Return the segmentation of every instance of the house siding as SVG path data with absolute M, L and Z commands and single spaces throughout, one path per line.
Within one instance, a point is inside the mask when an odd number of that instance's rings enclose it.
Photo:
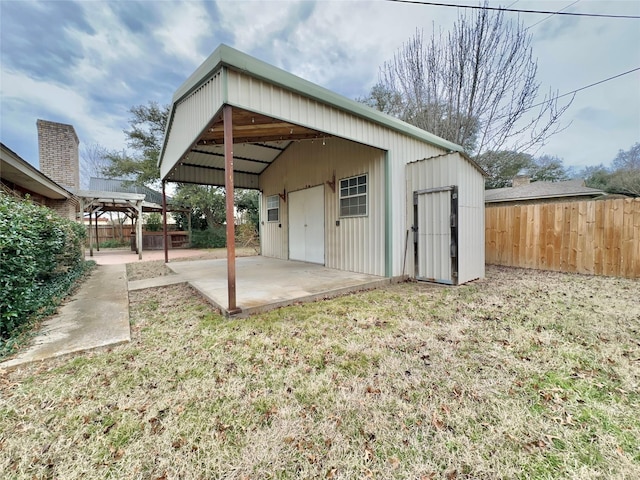
M 167 129 L 166 137 L 171 137 L 171 141 L 166 144 L 163 156 L 171 160 L 162 162 L 161 166 L 161 177 L 171 180 L 171 176 L 167 176 L 173 166 L 185 153 L 190 147 L 192 143 L 207 126 L 223 104 L 222 72 L 218 71 L 207 81 L 175 106 L 175 112 Z M 192 175 L 190 181 L 194 183 L 213 184 L 218 179 L 207 178 L 211 176 L 220 175 L 220 173 L 202 168 L 193 168 L 189 171 Z
M 350 269 L 339 266 L 333 267 L 362 272 L 393 276 L 402 275 L 406 229 L 406 202 L 405 185 L 406 181 L 405 164 L 421 158 L 432 157 L 446 153 L 444 149 L 406 135 L 387 127 L 289 91 L 267 82 L 230 69 L 228 73 L 228 99 L 232 105 L 252 111 L 282 119 L 338 137 L 389 152 L 389 161 L 388 176 L 390 200 L 389 222 L 391 226 L 390 245 L 390 270 L 380 269 L 377 265 L 373 268 L 373 263 L 377 264 L 378 260 L 373 261 L 361 259 L 352 262 L 340 261 L 339 265 L 349 264 Z M 340 245 L 347 249 L 352 248 L 350 242 L 359 235 L 359 230 L 352 236 L 339 238 Z M 265 190 L 269 176 L 260 179 L 260 187 L 264 194 L 269 195 Z M 265 232 L 267 236 L 265 243 L 265 252 L 272 252 L 272 247 L 268 245 L 272 232 Z M 385 192 L 384 174 L 378 188 Z M 383 229 L 379 243 L 385 245 Z M 380 163 L 380 173 L 384 173 L 384 162 Z M 481 173 L 474 168 L 475 175 L 481 179 Z M 374 250 L 372 256 L 378 257 L 378 251 Z M 269 167 L 263 176 L 273 168 Z M 384 212 L 384 202 L 381 207 Z
M 321 140 L 295 142 L 259 177 L 262 192 L 261 211 L 261 238 L 263 255 L 284 259 L 289 259 L 289 236 L 288 203 L 280 198 L 280 222 L 267 222 L 267 197 L 278 194 L 289 193 L 324 184 L 325 236 L 325 265 L 331 268 L 385 276 L 385 198 L 384 161 L 385 152 L 339 138 L 332 137 Z M 362 174 L 368 174 L 368 203 L 366 216 L 339 218 L 339 180 Z M 327 182 L 333 181 L 335 172 L 335 193 Z

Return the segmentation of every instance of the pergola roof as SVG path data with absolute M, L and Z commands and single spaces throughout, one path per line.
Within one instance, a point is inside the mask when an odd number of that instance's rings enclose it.
M 220 45 L 174 94 L 162 151 L 159 160 L 162 180 L 179 182 L 224 185 L 224 164 L 222 106 L 232 105 L 234 176 L 236 187 L 257 188 L 259 175 L 295 140 L 322 139 L 341 134 L 335 128 L 333 133 L 312 127 L 313 121 L 306 122 L 293 121 L 284 114 L 281 103 L 286 102 L 282 96 L 278 99 L 256 86 L 237 92 L 242 87 L 234 83 L 231 72 L 236 72 L 246 78 L 252 78 L 294 95 L 309 99 L 308 116 L 323 115 L 323 109 L 331 108 L 396 131 L 402 134 L 449 151 L 463 151 L 462 147 L 284 71 L 225 45 Z
M 128 212 L 131 208 L 138 204 L 144 205 L 145 194 L 138 194 L 119 192 L 115 192 L 91 190 L 79 190 L 76 195 L 83 200 L 87 205 L 91 204 L 102 211 L 113 211 Z M 151 204 L 153 206 L 161 208 L 159 205 Z

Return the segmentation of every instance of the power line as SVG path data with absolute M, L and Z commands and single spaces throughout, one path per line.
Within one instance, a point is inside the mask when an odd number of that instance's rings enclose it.
M 463 8 L 481 10 L 489 10 L 520 13 L 526 13 L 559 15 L 589 17 L 612 18 L 635 19 L 640 19 L 640 16 L 632 15 L 601 14 L 589 13 L 584 13 L 556 11 L 529 10 L 498 7 L 467 5 L 455 4 L 436 2 L 431 2 L 419 0 L 384 0 L 388 2 L 413 4 L 418 5 L 424 5 L 446 7 Z
M 548 16 L 529 26 L 524 30 L 528 30 L 533 27 L 549 19 L 555 15 L 580 2 L 580 0 L 575 0 L 574 2 L 568 5 L 556 12 Z
M 555 100 L 568 96 L 592 87 L 612 80 L 620 77 L 634 72 L 640 70 L 640 67 L 638 67 L 627 71 L 610 77 L 588 85 L 582 87 L 555 97 L 552 99 Z M 548 102 L 541 102 L 531 106 L 526 109 L 528 110 L 545 104 Z

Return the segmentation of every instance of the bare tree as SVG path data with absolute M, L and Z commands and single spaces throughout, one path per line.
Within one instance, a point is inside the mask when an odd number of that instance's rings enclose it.
M 80 168 L 81 186 L 86 189 L 89 187 L 89 183 L 90 177 L 99 177 L 103 175 L 103 171 L 110 163 L 107 156 L 108 152 L 106 148 L 98 144 L 92 144 L 90 145 L 83 145 L 80 154 Z
M 636 143 L 627 151 L 620 150 L 612 163 L 613 172 L 610 177 L 609 186 L 610 191 L 635 196 L 640 196 L 640 143 Z
M 559 107 L 556 96 L 551 91 L 539 99 L 540 84 L 536 80 L 537 64 L 532 55 L 531 36 L 521 23 L 503 19 L 503 13 L 482 9 L 470 14 L 461 14 L 450 33 L 434 33 L 427 41 L 420 30 L 380 69 L 379 81 L 369 96 L 361 101 L 462 146 L 471 154 L 478 155 L 486 151 L 497 151 L 507 148 L 512 151 L 526 151 L 541 147 L 548 138 L 560 129 L 559 119 L 571 102 Z

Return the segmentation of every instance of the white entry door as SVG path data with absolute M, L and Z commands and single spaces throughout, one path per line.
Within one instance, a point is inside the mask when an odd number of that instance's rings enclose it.
M 297 260 L 321 264 L 325 264 L 324 251 L 324 184 L 311 188 L 289 193 L 287 198 L 289 213 L 289 259 Z

